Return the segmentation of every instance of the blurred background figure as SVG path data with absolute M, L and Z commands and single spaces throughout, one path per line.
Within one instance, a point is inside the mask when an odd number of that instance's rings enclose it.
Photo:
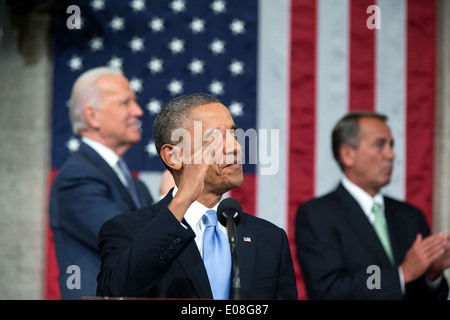
M 448 299 L 448 285 L 443 273 L 450 265 L 450 234 L 439 233 L 431 235 L 424 214 L 413 206 L 386 196 L 381 193 L 381 188 L 390 183 L 395 155 L 393 149 L 394 141 L 384 115 L 366 112 L 354 112 L 343 117 L 334 128 L 332 136 L 333 154 L 344 175 L 336 190 L 326 195 L 312 200 L 300 206 L 297 214 L 296 227 L 297 254 L 303 274 L 308 295 L 312 299 Z M 369 279 L 376 267 L 376 273 L 373 280 Z
M 97 275 L 100 269 L 100 259 L 97 244 L 97 234 L 102 224 L 110 218 L 120 213 L 132 211 L 152 203 L 152 197 L 144 183 L 133 177 L 125 162 L 122 158 L 129 148 L 141 139 L 139 118 L 144 114 L 136 101 L 136 97 L 127 79 L 120 71 L 104 67 L 100 67 L 84 72 L 74 84 L 70 104 L 70 115 L 73 131 L 82 137 L 79 150 L 70 157 L 61 168 L 55 178 L 51 189 L 49 211 L 59 269 L 59 282 L 62 299 L 74 299 L 84 296 L 95 296 Z

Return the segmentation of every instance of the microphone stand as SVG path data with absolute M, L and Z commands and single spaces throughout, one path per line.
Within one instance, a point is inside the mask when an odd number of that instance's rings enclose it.
M 232 215 L 227 215 L 227 230 L 231 253 L 232 259 L 232 273 L 231 282 L 230 299 L 240 299 L 241 295 L 241 289 L 239 269 L 237 253 L 236 246 L 237 239 L 236 238 L 236 225 L 234 219 Z

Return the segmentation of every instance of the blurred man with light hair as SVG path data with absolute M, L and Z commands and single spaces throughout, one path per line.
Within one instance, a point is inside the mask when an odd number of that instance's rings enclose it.
M 73 87 L 70 102 L 70 118 L 73 131 L 82 137 L 79 150 L 73 154 L 60 169 L 52 185 L 49 208 L 50 216 L 50 225 L 53 232 L 57 259 L 60 273 L 59 282 L 62 299 L 74 299 L 84 296 L 95 296 L 97 275 L 100 269 L 100 259 L 97 244 L 97 235 L 101 225 L 107 220 L 116 215 L 150 205 L 153 201 L 152 197 L 144 184 L 131 175 L 122 157 L 133 145 L 141 140 L 141 131 L 139 118 L 144 114 L 136 100 L 136 96 L 131 88 L 128 80 L 120 70 L 103 67 L 87 70 L 76 81 Z

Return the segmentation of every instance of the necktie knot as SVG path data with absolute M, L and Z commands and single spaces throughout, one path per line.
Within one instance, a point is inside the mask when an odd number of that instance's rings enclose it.
M 205 225 L 207 227 L 213 226 L 217 226 L 218 221 L 217 220 L 217 215 L 216 211 L 211 209 L 212 210 L 208 210 L 204 215 L 204 219 Z
M 372 211 L 376 216 L 380 214 L 382 214 L 382 212 L 381 205 L 376 202 L 374 202 L 372 207 Z

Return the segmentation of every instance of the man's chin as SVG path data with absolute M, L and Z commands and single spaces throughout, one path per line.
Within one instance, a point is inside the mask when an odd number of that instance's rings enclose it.
M 140 134 L 136 134 L 134 135 L 130 135 L 128 139 L 128 142 L 132 145 L 133 145 L 141 141 L 142 140 L 142 136 Z
M 235 179 L 234 183 L 233 184 L 233 188 L 237 188 L 241 186 L 243 183 L 244 178 L 243 176 L 242 169 L 241 167 L 240 173 Z

